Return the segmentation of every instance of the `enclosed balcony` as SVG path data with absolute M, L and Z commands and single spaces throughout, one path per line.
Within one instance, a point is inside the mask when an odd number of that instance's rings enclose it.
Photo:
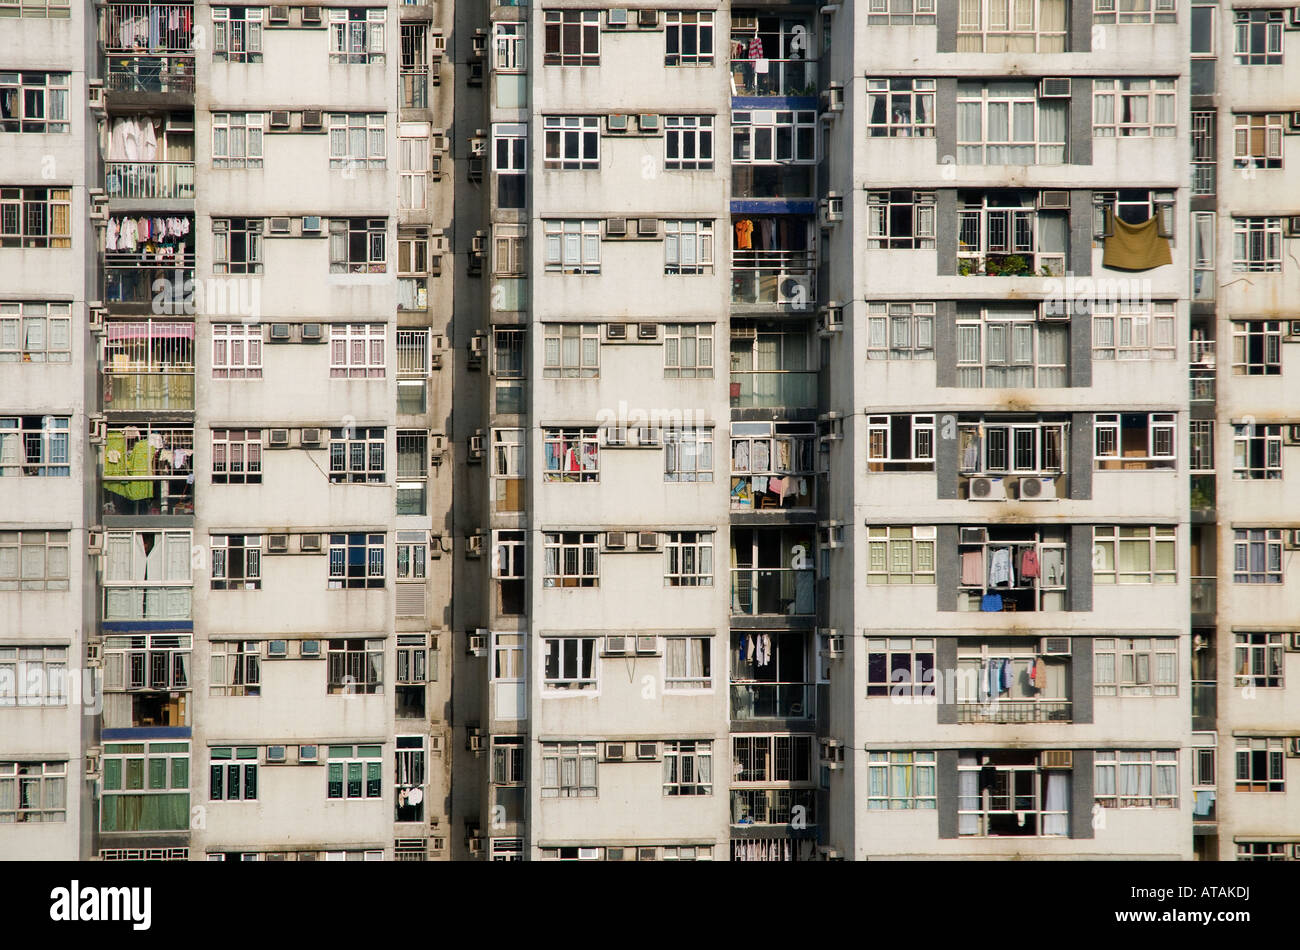
M 193 4 L 133 4 L 111 3 L 102 9 L 101 20 L 103 46 L 106 58 L 106 90 L 123 96 L 173 93 L 192 96 L 194 88 L 195 61 L 192 49 L 194 21 Z
M 1194 403 L 1213 403 L 1216 398 L 1216 341 L 1200 339 L 1192 339 L 1189 344 L 1189 400 Z
M 809 825 L 816 824 L 816 791 L 810 788 L 784 788 L 780 789 L 733 789 L 731 795 L 732 825 L 787 825 L 798 815 Z
M 104 589 L 103 619 L 106 626 L 112 623 L 116 627 L 139 621 L 165 621 L 189 623 L 192 615 L 192 532 L 185 530 L 168 531 L 123 529 L 107 531 L 104 543 L 103 585 Z
M 987 527 L 961 527 L 959 537 L 960 585 L 957 610 L 991 612 L 1014 611 L 1062 611 L 1067 609 L 1068 599 L 1067 547 L 1066 529 L 1061 527 L 1005 526 L 992 525 Z M 872 537 L 869 572 L 887 555 L 883 538 L 878 541 Z
M 146 320 L 137 322 L 113 321 L 108 324 L 104 364 L 104 407 L 106 411 L 192 411 L 194 407 L 194 323 Z
M 771 215 L 732 215 L 732 303 L 739 305 L 783 305 L 795 310 L 808 309 L 816 300 L 816 257 L 812 219 L 800 215 L 775 214 Z
M 1039 199 L 1035 192 L 991 191 L 987 192 L 959 192 L 958 229 L 958 271 L 960 275 L 1011 276 L 1064 276 L 1068 254 L 1069 216 L 1066 210 L 1037 210 Z
M 811 508 L 815 503 L 815 484 L 816 436 L 814 423 L 788 423 L 765 421 L 731 423 L 731 511 L 773 511 L 796 508 Z
M 808 650 L 809 640 L 804 632 L 776 631 L 732 631 L 730 672 L 731 719 L 740 721 L 765 719 L 810 720 L 816 717 L 816 683 L 810 682 Z
M 731 564 L 731 611 L 733 615 L 772 615 L 807 616 L 815 614 L 815 579 L 813 567 L 814 538 L 812 528 L 783 528 L 761 529 L 734 527 L 732 531 Z
M 816 406 L 817 372 L 811 368 L 814 355 L 813 339 L 804 328 L 741 320 L 732 322 L 730 395 L 732 408 L 804 408 Z
M 732 97 L 817 97 L 817 63 L 810 59 L 816 55 L 812 45 L 814 30 L 810 17 L 787 14 L 778 16 L 773 12 L 736 8 L 731 13 L 730 52 Z
M 110 215 L 103 233 L 105 289 L 103 298 L 108 302 L 141 308 L 151 305 L 156 313 L 192 313 L 194 266 L 194 237 L 192 215 L 176 216 L 161 207 L 148 212 Z
M 127 425 L 108 429 L 103 455 L 102 512 L 105 516 L 122 515 L 192 515 L 194 510 L 193 427 Z

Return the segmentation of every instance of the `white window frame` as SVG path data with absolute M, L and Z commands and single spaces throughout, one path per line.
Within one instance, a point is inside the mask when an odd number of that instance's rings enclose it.
M 898 466 L 915 472 L 917 464 L 925 465 L 927 470 L 933 470 L 935 459 L 936 416 L 932 414 L 903 414 L 909 421 L 910 437 L 906 446 L 900 447 L 892 444 L 894 415 L 867 415 L 868 449 L 868 470 L 873 471 L 885 471 Z
M 1093 80 L 1093 136 L 1110 138 L 1141 137 L 1173 137 L 1177 131 L 1177 83 L 1175 78 L 1148 78 L 1118 79 L 1110 78 Z
M 732 111 L 732 165 L 770 165 L 815 164 L 818 156 L 817 141 L 819 137 L 816 111 L 810 110 L 788 111 L 744 109 Z
M 256 801 L 259 788 L 258 762 L 259 750 L 257 746 L 240 747 L 209 747 L 208 801 Z M 238 786 L 238 792 L 231 794 L 232 776 Z M 248 791 L 251 776 L 252 794 Z
M 665 533 L 664 542 L 665 564 L 664 587 L 713 587 L 713 575 L 714 533 L 697 531 L 673 532 Z
M 66 591 L 70 589 L 69 531 L 0 531 L 0 591 Z
M 0 827 L 15 823 L 46 823 L 66 821 L 67 777 L 68 765 L 67 761 L 0 761 Z
M 684 324 L 664 324 L 664 378 L 714 378 L 714 323 L 688 323 Z
M 330 378 L 384 378 L 386 374 L 386 347 L 387 325 L 382 323 L 352 323 L 348 324 L 332 324 L 329 331 L 331 359 Z
M 1232 216 L 1233 258 L 1233 273 L 1282 273 L 1282 266 L 1284 234 L 1281 217 L 1257 216 Z
M 665 23 L 665 67 L 710 66 L 714 64 L 715 50 L 715 37 L 714 12 L 706 10 L 665 10 L 663 14 Z M 682 39 L 690 34 L 694 34 L 693 52 L 685 52 Z M 704 48 L 707 36 L 707 53 Z
M 48 72 L 40 70 L 0 71 L 0 96 L 10 95 L 14 111 L 10 117 L 0 122 L 0 133 L 51 134 L 62 134 L 70 131 L 68 104 L 70 72 Z M 27 111 L 28 97 L 39 94 L 39 103 L 29 116 Z M 40 75 L 44 79 L 38 84 L 28 80 Z
M 1238 376 L 1279 376 L 1282 372 L 1282 345 L 1284 337 L 1281 321 L 1249 320 L 1232 320 L 1232 374 Z M 1251 345 L 1253 337 L 1258 337 L 1258 346 L 1262 353 L 1262 360 L 1252 361 L 1250 357 Z
M 1237 480 L 1279 480 L 1283 478 L 1283 426 L 1279 424 L 1232 423 L 1233 451 L 1233 478 Z M 1253 465 L 1252 458 L 1256 447 L 1263 449 L 1264 464 L 1260 466 Z
M 694 692 L 713 689 L 712 666 L 713 637 L 665 635 L 664 640 L 664 691 L 685 691 Z
M 1044 110 L 1065 100 L 1040 98 L 1035 80 L 1008 79 L 1001 81 L 1020 83 L 1024 88 L 1016 91 L 993 92 L 987 83 L 980 84 L 978 95 L 969 86 L 974 83 L 964 80 L 958 82 L 957 103 L 957 165 L 1060 165 L 1066 163 L 1068 143 L 1068 118 L 1062 125 L 1065 139 L 1049 142 L 1041 140 Z M 965 141 L 961 139 L 963 108 L 979 108 L 980 136 L 978 140 Z M 1016 116 L 1026 108 L 1032 109 L 1032 132 L 1029 138 L 1015 138 Z M 994 124 L 994 110 L 1006 112 L 1006 140 L 990 139 Z M 1006 151 L 1006 155 L 993 155 L 995 148 Z
M 544 564 L 543 569 L 543 586 L 548 589 L 587 588 L 599 587 L 600 577 L 600 554 L 599 535 L 595 532 L 567 531 L 543 533 Z
M 261 571 L 262 537 L 258 535 L 242 535 L 210 535 L 209 540 L 211 561 L 211 590 L 261 590 Z M 231 578 L 232 554 L 236 551 L 242 552 L 241 576 Z
M 869 525 L 868 532 L 867 584 L 872 585 L 932 585 L 936 583 L 937 528 L 932 525 Z
M 1094 466 L 1098 468 L 1110 467 L 1104 463 L 1119 462 L 1126 466 L 1141 462 L 1146 469 L 1170 469 L 1175 466 L 1177 455 L 1177 417 L 1175 413 L 1154 413 L 1136 414 L 1145 417 L 1145 424 L 1137 427 L 1146 431 L 1146 450 L 1143 456 L 1125 455 L 1123 434 L 1128 430 L 1123 425 L 1123 420 L 1129 413 L 1099 413 L 1094 415 Z
M 212 270 L 214 274 L 263 274 L 263 236 L 265 221 L 261 218 L 221 218 L 212 220 L 213 231 Z M 236 235 L 243 235 L 243 255 L 237 258 L 231 254 L 231 240 Z
M 545 691 L 564 694 L 597 692 L 599 688 L 599 638 L 595 636 L 575 636 L 553 637 L 544 637 L 540 654 L 542 684 Z
M 1173 584 L 1177 582 L 1177 539 L 1175 525 L 1095 525 L 1093 529 L 1093 585 Z M 1125 548 L 1136 553 L 1140 560 L 1126 571 L 1121 568 Z M 1145 567 L 1141 566 L 1141 557 L 1145 557 Z M 1161 565 L 1162 556 L 1167 560 Z
M 600 352 L 600 323 L 548 323 L 543 325 L 543 378 L 595 378 L 599 376 Z
M 868 325 L 867 356 L 868 360 L 921 360 L 932 361 L 934 357 L 934 330 L 937 306 L 932 302 L 900 302 L 896 303 L 870 302 L 868 306 Z
M 1234 113 L 1234 167 L 1278 169 L 1283 167 L 1283 137 L 1286 133 L 1285 115 L 1279 113 Z M 1258 134 L 1263 147 L 1258 149 L 1255 139 Z
M 328 16 L 330 39 L 329 63 L 334 64 L 364 65 L 385 62 L 385 43 L 386 9 L 381 8 L 355 8 L 329 9 Z M 353 17 L 352 13 L 364 10 L 364 17 Z
M 542 798 L 596 798 L 598 794 L 598 768 L 597 741 L 575 741 L 571 742 L 541 742 L 541 775 L 539 783 Z
M 1065 0 L 1003 0 L 960 0 L 956 51 L 968 53 L 1008 53 L 1015 52 L 1062 53 L 1067 51 L 1069 24 L 1069 7 Z M 1062 22 L 1062 30 L 1047 31 L 1043 29 L 1044 5 L 1049 2 L 1058 4 Z M 1029 42 L 1028 49 L 1022 45 L 1027 38 Z
M 1286 761 L 1284 749 L 1285 739 L 1278 737 L 1260 737 L 1238 736 L 1235 743 L 1234 786 L 1236 792 L 1251 792 L 1284 793 L 1286 789 Z M 1265 776 L 1255 776 L 1254 755 L 1257 751 L 1266 753 Z
M 1282 65 L 1284 61 L 1284 34 L 1286 9 L 1234 9 L 1234 62 L 1238 65 Z M 1262 23 L 1263 49 L 1255 49 L 1255 41 L 1260 35 L 1253 26 L 1257 23 Z
M 1178 0 L 1093 0 L 1094 22 L 1128 24 L 1171 23 L 1175 21 Z
M 662 743 L 663 757 L 663 794 L 667 797 L 694 796 L 711 796 L 713 792 L 712 740 L 667 740 Z
M 386 554 L 385 535 L 381 533 L 353 532 L 342 532 L 329 534 L 329 568 L 327 589 L 381 589 L 385 587 L 385 558 Z M 354 548 L 363 548 L 365 553 L 365 573 L 363 577 L 349 577 L 347 573 L 349 551 Z M 353 541 L 360 537 L 363 541 Z
M 383 786 L 382 775 L 383 769 L 382 746 L 378 744 L 357 744 L 353 745 L 330 745 L 326 747 L 325 770 L 327 782 L 326 801 L 344 801 L 383 800 Z M 352 780 L 350 774 L 354 766 L 359 770 L 361 786 L 357 795 L 352 794 L 349 787 Z M 336 765 L 340 782 L 339 795 L 330 794 Z M 377 789 L 371 786 L 378 781 Z
M 1126 302 L 1094 300 L 1092 323 L 1092 355 L 1094 360 L 1173 360 L 1176 356 L 1176 304 L 1171 301 Z
M 504 73 L 522 73 L 527 71 L 527 23 L 520 21 L 495 21 L 493 25 L 493 71 Z
M 263 327 L 256 323 L 220 323 L 211 325 L 212 339 L 212 373 L 214 379 L 263 379 L 262 349 L 263 345 Z
M 384 168 L 386 163 L 386 117 L 384 113 L 328 113 L 327 126 L 329 142 L 329 168 Z
M 210 642 L 209 671 L 209 696 L 254 697 L 262 695 L 260 682 L 262 647 L 261 641 L 253 640 L 219 641 L 214 640 Z
M 667 219 L 663 221 L 665 255 L 664 274 L 669 275 L 700 275 L 713 273 L 714 259 L 714 222 L 710 219 L 691 220 L 681 219 Z
M 1282 531 L 1278 529 L 1234 529 L 1233 537 L 1234 559 L 1234 583 L 1261 584 L 1280 584 L 1284 582 L 1285 569 L 1283 557 Z M 1256 570 L 1250 567 L 1251 554 L 1259 553 L 1262 569 Z
M 263 445 L 261 429 L 212 429 L 212 468 L 211 479 L 214 484 L 261 484 L 263 471 Z
M 1286 639 L 1291 633 L 1248 631 L 1234 631 L 1233 674 L 1234 687 L 1281 688 L 1286 687 Z
M 1179 642 L 1177 637 L 1138 637 L 1099 637 L 1093 639 L 1094 661 L 1094 695 L 1112 697 L 1140 696 L 1145 697 L 1177 697 L 1179 690 Z
M 867 751 L 867 810 L 933 810 L 937 808 L 937 754 L 932 751 L 914 751 L 898 752 Z M 930 791 L 923 795 L 923 787 Z
M 544 482 L 599 482 L 601 449 L 599 428 L 593 427 L 548 427 L 543 429 Z M 569 452 L 573 452 L 575 468 L 566 468 Z M 552 467 L 552 461 L 559 467 Z M 589 459 L 593 466 L 588 467 Z
M 714 459 L 713 453 L 714 427 L 710 426 L 691 427 L 685 426 L 659 429 L 659 436 L 664 448 L 665 470 L 664 481 L 673 483 L 712 482 Z
M 68 647 L 35 644 L 21 646 L 9 645 L 0 647 L 0 707 L 59 707 L 68 705 Z
M 1097 750 L 1094 755 L 1094 799 L 1096 804 L 1106 808 L 1179 808 L 1178 773 L 1179 767 L 1178 749 L 1168 750 Z
M 935 108 L 937 80 L 930 78 L 894 78 L 867 79 L 868 102 L 867 107 L 867 134 L 871 137 L 920 137 L 933 138 L 935 134 Z M 884 121 L 877 121 L 877 109 L 883 109 Z
M 71 303 L 14 301 L 0 303 L 0 363 L 66 363 L 71 361 Z
M 868 0 L 868 25 L 881 25 L 934 25 L 936 21 L 936 0 Z
M 213 112 L 212 117 L 212 168 L 263 168 L 263 151 L 266 117 L 264 113 L 235 113 Z
M 215 61 L 258 63 L 262 62 L 262 46 L 264 23 L 266 12 L 265 8 L 243 7 L 243 19 L 232 17 L 230 7 L 212 7 L 214 37 L 213 48 Z
M 553 219 L 543 221 L 545 248 L 545 271 L 556 273 L 592 275 L 601 273 L 601 222 L 595 219 Z
M 543 117 L 544 145 L 544 167 L 553 170 L 600 170 L 600 117 L 596 115 L 548 115 Z
M 331 428 L 327 447 L 329 460 L 329 479 L 331 483 L 386 483 L 387 432 L 384 427 Z
M 1069 331 L 1066 324 L 1040 322 L 1036 309 L 1015 307 L 992 308 L 981 306 L 978 314 L 959 311 L 957 315 L 956 385 L 963 388 L 1056 388 L 1069 386 Z M 1043 361 L 1044 334 L 1066 334 L 1065 344 L 1061 347 L 1066 363 L 1047 363 Z M 1027 341 L 1029 352 L 1026 360 L 1024 350 Z
M 665 136 L 664 169 L 669 170 L 697 170 L 712 169 L 714 165 L 714 117 L 710 115 L 664 115 L 663 120 Z
M 868 192 L 868 210 L 867 249 L 934 249 L 936 245 L 936 193 L 932 191 L 915 191 L 903 189 L 894 191 L 882 190 Z M 898 205 L 903 205 L 911 208 L 911 221 L 910 234 L 893 234 L 894 216 L 891 209 Z

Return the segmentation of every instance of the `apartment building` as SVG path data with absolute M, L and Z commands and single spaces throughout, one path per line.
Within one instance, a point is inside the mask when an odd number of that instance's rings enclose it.
M 1283 690 L 1299 649 L 1286 575 L 1300 521 L 1288 518 L 1283 467 L 1300 438 L 1282 375 L 1300 324 L 1288 317 L 1299 209 L 1289 204 L 1285 152 L 1300 127 L 1286 76 L 1300 15 L 1252 0 L 865 0 L 859 4 L 672 0 L 644 8 L 545 3 L 66 4 L 0 0 L 0 307 L 0 476 L 0 525 L 0 811 L 0 854 L 114 860 L 455 860 L 1280 859 L 1300 856 L 1286 777 L 1300 755 L 1300 720 Z

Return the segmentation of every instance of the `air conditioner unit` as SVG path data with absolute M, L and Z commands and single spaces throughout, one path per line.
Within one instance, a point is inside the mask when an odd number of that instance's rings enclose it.
M 778 289 L 779 303 L 784 304 L 805 305 L 812 300 L 809 282 L 805 279 L 788 277 L 780 281 Z
M 268 763 L 284 763 L 287 758 L 287 750 L 285 746 L 281 745 L 272 745 L 267 747 L 266 759 Z
M 628 131 L 629 125 L 629 116 L 626 114 L 608 114 L 606 121 L 606 130 L 610 133 L 624 133 Z
M 1039 98 L 1069 98 L 1071 94 L 1071 80 L 1067 78 L 1043 78 L 1040 82 Z
M 471 47 L 470 56 L 476 59 L 481 59 L 485 56 L 488 38 L 486 30 L 482 28 L 477 28 L 471 36 Z
M 625 655 L 634 651 L 634 643 L 633 639 L 625 636 L 607 636 L 605 639 L 605 645 L 604 652 L 609 655 Z
M 470 339 L 468 343 L 469 358 L 468 363 L 471 368 L 476 368 L 482 365 L 486 351 L 486 346 L 487 338 L 485 333 L 477 332 Z
M 638 130 L 643 133 L 651 133 L 658 132 L 660 128 L 660 117 L 656 114 L 638 114 Z
M 843 307 L 831 302 L 819 312 L 818 331 L 819 335 L 826 336 L 842 331 L 843 327 Z
M 289 7 L 286 5 L 271 5 L 269 13 L 269 22 L 274 23 L 278 22 L 287 23 L 289 19 Z
M 959 543 L 963 545 L 988 543 L 988 533 L 987 528 L 981 527 L 961 527 L 959 533 Z
M 322 223 L 321 216 L 317 215 L 307 215 L 302 217 L 302 230 L 304 234 L 311 233 L 319 233 L 322 229 Z
M 1044 769 L 1073 769 L 1073 756 L 1071 750 L 1044 750 L 1042 754 L 1042 765 Z
M 485 157 L 487 152 L 487 141 L 486 136 L 481 130 L 471 137 L 469 142 L 470 148 L 470 155 L 476 157 Z
M 637 338 L 640 340 L 657 340 L 659 336 L 659 325 L 654 323 L 639 323 L 637 326 Z
M 1049 299 L 1038 308 L 1038 320 L 1045 322 L 1069 322 L 1073 316 L 1071 303 L 1066 301 L 1063 306 L 1061 300 Z
M 643 29 L 652 29 L 658 26 L 658 11 L 654 9 L 639 9 L 637 18 L 638 26 Z
M 1288 114 L 1287 130 L 1288 134 L 1300 134 L 1300 112 L 1292 112 Z
M 280 554 L 287 553 L 289 548 L 289 536 L 286 534 L 270 534 L 268 537 L 268 547 L 267 549 L 269 554 Z
M 1057 500 L 1058 496 L 1057 489 L 1057 479 L 1053 477 L 1022 477 L 1019 482 L 1019 499 L 1027 501 L 1036 501 Z
M 818 527 L 819 543 L 823 548 L 838 548 L 843 546 L 843 523 L 835 521 L 821 522 Z
M 269 127 L 272 129 L 288 129 L 290 126 L 290 111 L 286 110 L 273 110 L 270 112 Z
M 834 81 L 829 83 L 827 88 L 821 94 L 821 102 L 823 114 L 823 118 L 832 119 L 844 109 L 844 89 L 842 83 Z
M 1291 632 L 1287 637 L 1286 645 L 1287 649 L 1296 652 L 1300 652 L 1300 632 Z
M 88 81 L 87 96 L 87 103 L 88 107 L 94 110 L 102 111 L 105 107 L 104 88 L 102 80 L 93 79 Z
M 321 428 L 315 427 L 304 427 L 300 433 L 300 443 L 301 447 L 306 448 L 317 447 L 321 445 L 323 437 Z
M 470 733 L 467 737 L 467 749 L 472 752 L 477 753 L 482 753 L 485 749 L 485 738 L 480 734 Z M 478 840 L 479 844 L 477 850 L 481 850 L 481 839 L 471 839 L 471 842 Z M 471 843 L 471 850 L 475 850 L 474 845 Z
M 636 755 L 638 760 L 653 760 L 658 758 L 658 744 L 655 742 L 636 742 Z
M 87 530 L 87 555 L 99 555 L 103 553 L 104 537 L 104 533 L 103 529 L 98 527 Z
M 304 323 L 301 328 L 301 340 L 304 342 L 321 342 L 323 339 L 323 324 L 319 323 Z
M 659 236 L 659 219 L 651 217 L 642 217 L 637 219 L 637 236 L 643 238 Z
M 484 536 L 481 534 L 471 534 L 466 537 L 466 558 L 479 558 L 482 556 L 484 544 Z
M 321 8 L 317 7 L 303 7 L 301 12 L 302 16 L 302 21 L 304 25 L 313 24 L 319 24 L 321 21 Z
M 298 764 L 315 765 L 319 760 L 319 747 L 315 745 L 299 745 L 297 758 Z
M 1286 322 L 1285 329 L 1285 339 L 1288 341 L 1295 341 L 1300 342 L 1300 320 L 1291 320 Z
M 480 429 L 476 434 L 469 437 L 468 442 L 468 461 L 482 461 L 484 454 L 484 437 Z
M 1284 536 L 1284 547 L 1287 549 L 1300 550 L 1300 529 L 1289 529 L 1283 532 Z
M 1289 737 L 1287 743 L 1287 754 L 1291 757 L 1300 757 L 1300 737 Z
M 830 861 L 836 861 L 841 860 L 841 854 L 839 850 L 835 848 L 827 846 L 818 846 L 818 854 L 823 860 Z
M 822 225 L 837 223 L 843 220 L 844 208 L 843 196 L 837 193 L 832 192 L 820 201 L 820 216 Z
M 635 650 L 638 655 L 652 655 L 658 652 L 658 638 L 654 636 L 637 636 L 635 639 Z
M 1070 206 L 1070 192 L 1065 190 L 1048 190 L 1039 193 L 1037 197 L 1037 208 L 1047 210 L 1068 210 Z
M 289 429 L 285 428 L 271 428 L 269 434 L 269 447 L 276 448 L 287 448 L 289 445 Z
M 656 549 L 658 546 L 659 536 L 657 531 L 641 531 L 637 533 L 637 545 L 639 549 Z
M 471 157 L 469 161 L 467 172 L 470 181 L 481 181 L 485 170 L 485 163 L 483 157 Z
M 430 462 L 433 466 L 441 464 L 445 457 L 446 451 L 446 435 L 435 433 L 429 435 Z
M 267 658 L 286 658 L 288 655 L 288 641 L 283 639 L 273 639 L 267 641 Z
M 322 535 L 319 533 L 306 533 L 299 536 L 299 550 L 303 553 L 319 553 L 322 549 Z
M 290 324 L 286 323 L 273 323 L 270 327 L 270 340 L 273 342 L 288 342 L 292 336 Z
M 1006 487 L 1002 478 L 981 476 L 969 479 L 969 499 L 980 501 L 1006 500 Z
M 1069 637 L 1043 637 L 1040 642 L 1040 653 L 1047 655 L 1070 655 L 1071 651 L 1071 642 Z
M 321 127 L 322 123 L 322 111 L 313 109 L 311 110 L 304 110 L 302 114 L 302 129 L 317 129 Z
M 824 636 L 825 648 L 823 655 L 831 659 L 837 659 L 842 658 L 845 652 L 845 636 L 829 634 Z
M 627 235 L 627 219 L 622 217 L 606 219 L 606 238 L 623 237 Z
M 636 428 L 637 436 L 637 445 L 640 447 L 658 447 L 662 446 L 661 431 L 658 427 L 645 426 Z
M 99 189 L 88 189 L 88 195 L 90 199 L 90 217 L 97 220 L 103 220 L 107 218 L 108 212 L 108 199 L 105 193 Z
M 286 216 L 275 216 L 270 219 L 269 233 L 274 234 L 287 234 L 291 233 L 291 229 L 290 218 Z
M 480 627 L 479 631 L 468 635 L 467 642 L 467 652 L 473 656 L 485 656 L 488 648 L 488 636 Z
M 623 28 L 627 26 L 628 22 L 628 10 L 624 8 L 610 9 L 607 13 L 606 22 L 607 28 Z
M 627 324 L 623 323 L 612 323 L 606 325 L 606 338 L 610 340 L 625 340 L 627 337 Z
M 625 754 L 625 743 L 619 742 L 605 742 L 604 747 L 605 754 L 604 757 L 606 761 L 623 761 Z
M 93 414 L 88 419 L 88 437 L 90 442 L 94 444 L 104 444 L 106 441 L 106 432 L 107 422 L 106 417 L 100 414 Z
M 1284 236 L 1288 237 L 1300 237 L 1300 216 L 1291 216 L 1283 219 Z
M 1300 7 L 1292 7 L 1289 11 L 1288 23 L 1291 28 L 1300 29 Z
M 88 326 L 91 331 L 99 331 L 105 329 L 105 321 L 107 314 L 107 309 L 103 307 L 90 304 L 87 309 L 88 317 Z
M 620 550 L 626 548 L 627 544 L 627 531 L 615 530 L 617 531 L 607 531 L 605 534 L 605 548 L 613 550 Z

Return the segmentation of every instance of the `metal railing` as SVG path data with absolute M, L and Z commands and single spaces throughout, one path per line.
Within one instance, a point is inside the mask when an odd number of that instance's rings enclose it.
M 1013 699 L 1009 700 L 999 699 L 991 702 L 962 702 L 957 705 L 959 723 L 1021 723 L 1072 722 L 1072 703 L 1068 700 Z
M 1216 341 L 1192 340 L 1189 344 L 1189 397 L 1191 402 L 1213 402 L 1216 398 Z
M 817 372 L 779 371 L 731 372 L 730 403 L 732 408 L 751 408 L 808 407 L 817 405 Z
M 124 267 L 106 266 L 104 300 L 113 303 L 144 304 L 154 303 L 165 308 L 164 312 L 184 312 L 184 308 L 192 303 L 194 270 L 190 268 L 178 268 L 165 265 L 140 263 L 133 266 Z M 158 281 L 164 282 L 155 286 Z
M 193 55 L 168 54 L 148 54 L 144 55 L 111 55 L 108 60 L 105 86 L 109 91 L 149 93 L 194 93 L 195 59 Z
M 768 683 L 731 683 L 731 719 L 736 720 L 765 719 L 810 719 L 816 716 L 815 684 L 767 682 Z
M 731 571 L 731 613 L 738 615 L 810 615 L 815 613 L 815 577 L 812 569 L 770 568 L 766 569 L 738 568 Z
M 816 263 L 814 251 L 806 250 L 732 250 L 732 302 L 744 304 L 789 304 L 795 306 L 809 305 L 815 301 L 816 291 L 815 271 Z
M 789 96 L 814 97 L 818 96 L 817 79 L 817 64 L 814 60 L 763 59 L 759 60 L 732 60 L 731 65 L 732 95 L 740 97 L 769 96 Z
M 767 825 L 788 824 L 795 815 L 795 808 L 803 809 L 801 815 L 809 825 L 815 822 L 816 795 L 814 789 L 733 789 L 731 795 L 732 825 L 758 824 Z
M 193 6 L 189 4 L 133 4 L 111 3 L 103 9 L 104 49 L 111 52 L 127 51 L 186 52 L 192 50 L 193 28 Z
M 105 189 L 109 198 L 132 199 L 193 199 L 195 195 L 194 184 L 194 162 L 107 162 L 105 168 Z

